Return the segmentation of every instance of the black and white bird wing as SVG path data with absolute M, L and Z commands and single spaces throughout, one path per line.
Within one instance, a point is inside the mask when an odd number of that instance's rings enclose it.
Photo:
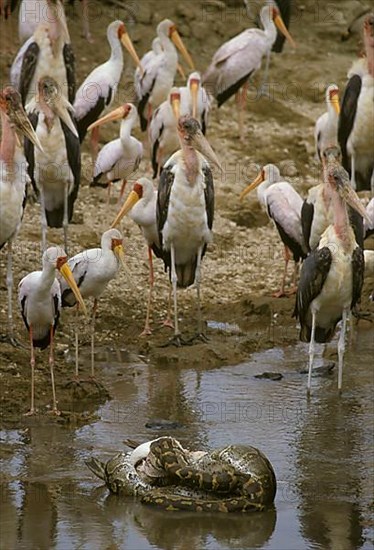
M 212 172 L 208 164 L 204 163 L 202 167 L 204 178 L 205 189 L 204 190 L 206 208 L 207 216 L 207 220 L 209 229 L 212 229 L 214 218 L 214 212 L 215 198 L 213 177 Z
M 89 258 L 89 251 L 85 251 L 76 255 L 68 260 L 68 264 L 72 272 L 73 276 L 78 288 L 82 285 L 84 281 L 88 271 L 90 263 Z M 61 290 L 62 307 L 73 307 L 76 303 L 76 299 L 70 287 L 66 281 L 63 277 L 59 277 L 59 281 Z
M 363 249 L 364 247 L 364 240 L 365 234 L 364 225 L 364 221 L 360 213 L 358 213 L 355 209 L 348 205 L 347 209 L 348 213 L 349 221 L 354 233 L 357 244 Z
M 138 103 L 137 107 L 140 120 L 141 130 L 145 131 L 147 127 L 148 121 L 145 115 L 145 109 L 155 84 L 160 65 L 164 62 L 164 54 L 160 54 L 155 56 L 152 61 L 144 71 L 144 74 L 140 76 L 139 80 L 135 81 L 135 90 L 138 97 Z
M 38 61 L 40 50 L 39 45 L 35 41 L 31 41 L 25 52 L 23 57 L 20 76 L 19 81 L 18 90 L 20 94 L 22 99 L 22 103 L 25 104 L 29 89 L 35 73 Z
M 338 140 L 342 154 L 342 162 L 343 166 L 351 176 L 351 166 L 347 149 L 347 143 L 350 135 L 353 129 L 357 108 L 358 100 L 362 86 L 362 79 L 358 74 L 354 74 L 349 80 L 345 89 L 341 104 L 341 108 L 338 125 Z
M 35 147 L 33 143 L 25 136 L 24 143 L 24 152 L 27 163 L 27 171 L 31 181 L 32 186 L 36 195 L 40 194 L 39 193 L 35 179 Z M 34 130 L 36 130 L 38 122 L 39 115 L 37 110 L 33 110 L 32 112 L 28 113 L 28 117 L 31 123 Z
M 364 276 L 365 262 L 363 249 L 359 246 L 352 252 L 352 297 L 351 308 L 354 308 L 355 305 L 360 302 L 361 294 L 364 280 Z
M 164 167 L 161 173 L 160 178 L 157 197 L 156 218 L 160 247 L 163 251 L 163 237 L 162 232 L 167 219 L 171 191 L 175 176 L 174 173 L 174 163 Z M 170 267 L 170 252 L 164 251 L 163 256 L 165 268 Z
M 74 180 L 73 188 L 68 197 L 68 220 L 70 223 L 73 213 L 74 204 L 78 194 L 81 174 L 81 161 L 80 142 L 79 137 L 75 135 L 69 127 L 60 119 L 61 125 L 64 135 L 66 147 L 68 163 L 73 174 Z M 69 113 L 70 117 L 75 125 L 75 121 L 73 115 Z
M 70 103 L 73 104 L 75 96 L 76 89 L 75 68 L 75 58 L 72 47 L 70 43 L 65 43 L 63 49 L 63 55 L 66 73 L 68 90 L 68 98 Z
M 292 316 L 298 318 L 301 326 L 300 335 L 300 341 L 309 342 L 311 333 L 311 323 L 309 317 L 309 309 L 312 302 L 320 293 L 323 287 L 331 267 L 332 257 L 331 250 L 327 247 L 313 250 L 305 260 L 302 266 L 300 276 L 296 298 L 295 308 Z
M 310 252 L 310 241 L 311 231 L 314 215 L 314 203 L 304 200 L 302 207 L 301 214 L 301 220 L 302 230 L 303 236 L 307 251 Z

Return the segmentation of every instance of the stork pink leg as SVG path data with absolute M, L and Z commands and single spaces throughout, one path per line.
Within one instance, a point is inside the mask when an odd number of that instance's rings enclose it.
M 284 249 L 284 253 L 285 265 L 282 280 L 281 287 L 279 291 L 275 292 L 272 296 L 276 298 L 284 297 L 285 295 L 284 286 L 285 288 L 285 282 L 287 274 L 287 269 L 289 261 L 291 257 L 290 252 L 287 246 L 285 246 Z
M 238 112 L 239 128 L 239 134 L 240 140 L 244 140 L 244 112 L 246 105 L 247 93 L 249 84 L 247 80 L 243 85 L 236 93 L 236 100 Z
M 147 336 L 152 334 L 152 330 L 150 326 L 150 313 L 151 309 L 153 292 L 154 282 L 154 275 L 153 264 L 152 251 L 151 247 L 148 247 L 149 273 L 150 271 L 149 288 L 149 293 L 148 297 L 147 310 L 145 324 L 144 328 L 140 336 Z
M 95 162 L 98 154 L 99 138 L 99 126 L 93 128 L 91 132 L 90 144 L 91 154 L 93 165 Z
M 29 329 L 30 351 L 30 355 L 31 377 L 31 401 L 30 408 L 29 412 L 26 413 L 27 416 L 32 415 L 35 413 L 34 402 L 34 391 L 35 375 L 34 370 L 35 372 L 35 357 L 34 352 L 33 339 L 32 326 L 30 325 Z
M 119 196 L 118 201 L 119 204 L 122 200 L 125 190 L 127 182 L 127 180 L 125 179 L 123 179 L 122 182 Z
M 53 325 L 51 325 L 50 330 L 50 348 L 49 361 L 51 378 L 52 390 L 53 404 L 52 413 L 56 415 L 57 415 L 61 414 L 57 407 L 56 393 L 55 389 L 54 370 L 54 332 Z
M 169 328 L 173 329 L 174 327 L 174 325 L 171 317 L 172 303 L 172 299 L 171 301 L 172 295 L 172 287 L 171 284 L 169 288 L 168 305 L 168 311 L 167 318 L 163 321 L 162 325 Z
M 94 378 L 95 374 L 94 375 L 95 357 L 95 320 L 98 302 L 97 299 L 94 299 L 94 303 L 92 311 L 91 330 L 91 377 Z

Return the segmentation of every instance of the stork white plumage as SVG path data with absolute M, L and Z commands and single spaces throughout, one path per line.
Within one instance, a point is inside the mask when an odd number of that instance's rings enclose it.
M 277 37 L 276 25 L 295 48 L 294 42 L 283 22 L 277 8 L 272 5 L 263 7 L 260 13 L 260 17 L 264 30 L 252 28 L 246 30 L 225 43 L 216 51 L 208 68 L 204 74 L 202 82 L 207 91 L 216 98 L 219 107 L 235 94 L 238 108 L 240 137 L 243 138 L 243 111 L 246 101 L 246 96 L 249 78 L 261 67 L 262 59 L 271 49 Z
M 0 147 L 0 250 L 7 242 L 7 275 L 6 279 L 8 296 L 8 337 L 13 345 L 17 344 L 14 337 L 12 305 L 13 278 L 12 259 L 12 243 L 16 237 L 21 224 L 26 198 L 26 185 L 29 180 L 25 168 L 26 160 L 16 134 L 17 129 L 24 135 L 28 137 L 38 148 L 43 149 L 29 121 L 22 105 L 20 94 L 13 87 L 6 87 L 0 93 L 0 112 L 2 131 L 2 137 Z
M 72 107 L 64 95 L 60 94 L 57 82 L 48 76 L 44 76 L 38 83 L 38 95 L 26 107 L 30 120 L 43 147 L 43 152 L 37 150 L 30 141 L 25 140 L 25 153 L 28 164 L 28 172 L 35 191 L 40 196 L 42 228 L 42 246 L 45 251 L 47 227 L 63 227 L 64 235 L 65 250 L 68 250 L 68 225 L 72 218 L 74 205 L 79 189 L 81 170 L 80 145 L 77 130 L 74 123 L 72 113 Z
M 370 189 L 374 195 L 374 135 L 372 122 L 374 118 L 374 13 L 366 15 L 364 22 L 364 42 L 366 56 L 354 62 L 348 74 L 349 79 L 343 95 L 338 126 L 338 139 L 342 152 L 342 161 L 344 168 L 350 173 L 352 186 L 358 190 Z
M 21 47 L 12 65 L 10 73 L 11 83 L 20 92 L 24 106 L 33 99 L 38 92 L 38 83 L 41 78 L 48 75 L 56 81 L 59 87 L 59 93 L 65 95 L 72 104 L 75 94 L 75 62 L 65 18 L 62 14 L 64 10 L 59 9 L 60 2 L 49 0 L 47 4 L 47 13 L 46 20 L 39 24 L 34 33 Z
M 31 272 L 22 279 L 19 285 L 19 303 L 23 319 L 29 334 L 31 355 L 30 354 L 31 376 L 31 404 L 29 414 L 35 414 L 34 399 L 34 379 L 35 361 L 34 348 L 39 346 L 42 350 L 50 346 L 49 360 L 52 386 L 53 404 L 52 413 L 59 414 L 56 397 L 54 378 L 54 336 L 58 323 L 61 307 L 61 294 L 59 282 L 56 278 L 56 270 L 58 270 L 64 278 L 80 304 L 83 312 L 86 313 L 85 305 L 79 290 L 74 280 L 70 269 L 67 263 L 67 255 L 61 247 L 50 247 L 43 253 L 42 262 L 42 271 Z
M 214 194 L 213 177 L 208 162 L 210 161 L 221 170 L 221 166 L 215 154 L 201 131 L 198 121 L 189 116 L 179 118 L 178 127 L 181 149 L 172 155 L 165 165 L 161 174 L 158 191 L 157 208 L 157 219 L 160 247 L 162 248 L 165 267 L 169 272 L 173 288 L 174 304 L 174 328 L 175 332 L 173 341 L 177 346 L 182 343 L 179 330 L 177 300 L 177 287 L 186 288 L 195 283 L 197 291 L 198 311 L 198 336 L 203 337 L 200 304 L 201 261 L 205 253 L 208 244 L 212 239 L 212 230 L 214 211 Z
M 326 101 L 327 111 L 320 116 L 316 121 L 314 135 L 317 155 L 321 163 L 322 161 L 322 152 L 328 147 L 337 146 L 338 142 L 337 138 L 338 120 L 340 111 L 339 98 L 339 89 L 337 85 L 332 84 L 327 87 L 325 97 Z
M 152 251 L 158 259 L 163 257 L 162 251 L 160 247 L 156 216 L 157 196 L 157 191 L 150 180 L 145 177 L 140 177 L 134 185 L 133 188 L 112 224 L 111 227 L 116 227 L 121 221 L 126 214 L 140 227 L 148 247 L 148 254 L 150 278 L 149 283 L 149 291 L 145 324 L 143 331 L 141 336 L 151 335 L 152 331 L 150 325 L 150 316 L 154 284 L 154 277 Z M 170 318 L 170 298 L 169 301 L 168 316 L 164 323 L 165 326 L 173 327 Z
M 331 155 L 328 159 L 327 176 L 331 188 L 332 204 L 334 215 L 334 223 L 329 225 L 321 237 L 318 247 L 307 257 L 302 266 L 294 314 L 299 319 L 301 327 L 300 334 L 301 341 L 310 342 L 309 353 L 308 394 L 311 387 L 311 379 L 315 349 L 315 342 L 322 343 L 329 342 L 333 337 L 338 321 L 343 320 L 338 344 L 338 390 L 341 391 L 344 354 L 346 325 L 349 313 L 360 299 L 364 273 L 364 257 L 363 252 L 356 242 L 353 231 L 350 225 L 346 206 L 346 202 L 362 216 L 366 216 L 365 209 L 354 191 L 349 184 L 349 177 L 345 170 L 336 162 L 335 156 Z
M 159 177 L 164 161 L 169 158 L 172 153 L 179 149 L 179 139 L 177 129 L 177 121 L 181 114 L 181 95 L 178 88 L 173 87 L 170 92 L 168 99 L 161 104 L 154 112 L 149 127 L 149 136 L 153 174 L 153 178 Z M 188 111 L 183 114 L 189 114 Z
M 177 47 L 192 70 L 194 70 L 194 65 L 192 59 L 185 46 L 180 36 L 174 23 L 170 19 L 165 19 L 158 24 L 157 33 L 162 49 L 160 53 L 154 56 L 148 58 L 147 67 L 144 68 L 144 73 L 142 76 L 136 73 L 134 85 L 138 100 L 138 109 L 142 131 L 145 131 L 150 121 L 153 110 L 166 100 L 173 85 L 178 63 L 178 55 L 175 46 Z
M 142 71 L 139 59 L 125 26 L 122 21 L 114 21 L 108 25 L 107 32 L 107 37 L 111 50 L 111 54 L 108 60 L 104 63 L 96 67 L 86 78 L 78 89 L 74 102 L 74 111 L 80 140 L 81 144 L 87 132 L 88 127 L 98 119 L 106 107 L 110 107 L 116 94 L 123 70 L 123 58 L 122 45 L 126 48 L 135 63 L 139 68 L 140 74 Z M 99 128 L 96 126 L 91 135 L 91 150 L 94 161 L 97 153 L 99 134 Z
M 285 266 L 280 290 L 273 294 L 274 297 L 280 297 L 286 295 L 284 290 L 288 264 L 291 251 L 295 264 L 293 280 L 295 288 L 290 291 L 292 292 L 296 291 L 296 283 L 299 261 L 306 257 L 306 248 L 303 236 L 301 222 L 301 211 L 303 203 L 302 199 L 292 186 L 281 177 L 279 169 L 274 164 L 268 164 L 262 169 L 257 177 L 240 195 L 240 201 L 250 192 L 258 186 L 257 193 L 258 199 L 275 225 L 284 246 Z
M 120 198 L 122 197 L 127 180 L 139 167 L 143 154 L 143 147 L 141 142 L 131 135 L 132 129 L 138 119 L 136 107 L 130 103 L 127 103 L 101 118 L 91 125 L 88 130 L 93 129 L 100 125 L 110 121 L 121 119 L 120 134 L 119 138 L 113 140 L 105 145 L 100 151 L 95 163 L 92 186 L 96 186 L 100 185 L 100 180 L 103 175 L 107 178 L 109 194 L 112 183 L 117 181 L 122 180 L 122 185 L 120 193 Z
M 122 234 L 116 229 L 110 229 L 103 233 L 101 240 L 101 248 L 96 248 L 85 250 L 69 259 L 68 264 L 78 287 L 83 298 L 94 298 L 91 322 L 91 375 L 94 376 L 95 354 L 95 320 L 98 304 L 98 300 L 108 286 L 109 282 L 115 278 L 121 265 L 126 269 Z M 77 304 L 77 300 L 76 296 L 70 289 L 64 280 L 60 278 L 62 301 L 62 307 L 72 307 Z M 79 366 L 79 351 L 78 330 L 76 330 L 75 335 L 76 356 L 75 369 L 75 374 L 78 378 Z
M 181 96 L 181 105 L 180 112 L 181 116 L 189 114 L 199 121 L 204 135 L 206 134 L 209 112 L 211 105 L 211 101 L 207 92 L 201 82 L 201 76 L 199 72 L 195 71 L 189 75 L 186 86 L 179 88 Z

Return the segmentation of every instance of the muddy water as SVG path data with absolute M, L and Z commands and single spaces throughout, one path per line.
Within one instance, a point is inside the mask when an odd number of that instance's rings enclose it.
M 1 548 L 39 549 L 102 548 L 147 549 L 197 549 L 266 548 L 279 549 L 330 548 L 340 550 L 373 547 L 373 525 L 370 514 L 373 490 L 373 444 L 372 360 L 374 349 L 371 332 L 361 328 L 354 337 L 346 357 L 347 365 L 344 375 L 344 395 L 339 400 L 336 390 L 336 372 L 313 378 L 313 395 L 308 403 L 305 395 L 306 375 L 298 372 L 304 367 L 307 349 L 303 344 L 285 348 L 275 348 L 252 355 L 245 364 L 217 369 L 186 369 L 154 367 L 139 360 L 123 364 L 113 362 L 100 366 L 113 398 L 98 410 L 98 420 L 82 427 L 68 427 L 36 418 L 22 430 L 1 431 Z M 123 447 L 124 438 L 147 440 L 167 433 L 173 435 L 192 448 L 208 448 L 238 441 L 253 444 L 263 450 L 271 460 L 277 474 L 278 490 L 274 509 L 261 514 L 237 515 L 207 515 L 157 510 L 110 495 L 84 466 L 84 457 L 94 454 L 104 460 Z M 257 379 L 253 375 L 269 370 L 284 374 L 280 381 Z M 157 429 L 157 419 L 173 420 L 176 424 L 165 431 Z

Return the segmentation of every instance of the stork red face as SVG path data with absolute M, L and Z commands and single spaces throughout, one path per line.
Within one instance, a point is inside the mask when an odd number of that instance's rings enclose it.
M 133 187 L 133 190 L 129 194 L 125 202 L 121 208 L 115 219 L 111 224 L 111 228 L 115 228 L 120 222 L 127 213 L 131 211 L 131 210 L 135 205 L 143 196 L 143 187 L 140 183 L 136 182 Z
M 169 37 L 175 45 L 182 55 L 192 70 L 195 70 L 194 64 L 192 59 L 177 30 L 176 26 L 173 23 L 169 28 L 168 35 Z
M 135 64 L 140 70 L 142 75 L 144 74 L 144 70 L 140 62 L 140 60 L 130 37 L 128 34 L 124 23 L 121 23 L 118 28 L 117 34 L 119 39 L 124 47 L 126 48 L 129 53 Z
M 170 101 L 173 111 L 176 120 L 178 120 L 180 116 L 180 101 L 181 99 L 179 89 L 175 88 L 174 87 L 170 93 Z

